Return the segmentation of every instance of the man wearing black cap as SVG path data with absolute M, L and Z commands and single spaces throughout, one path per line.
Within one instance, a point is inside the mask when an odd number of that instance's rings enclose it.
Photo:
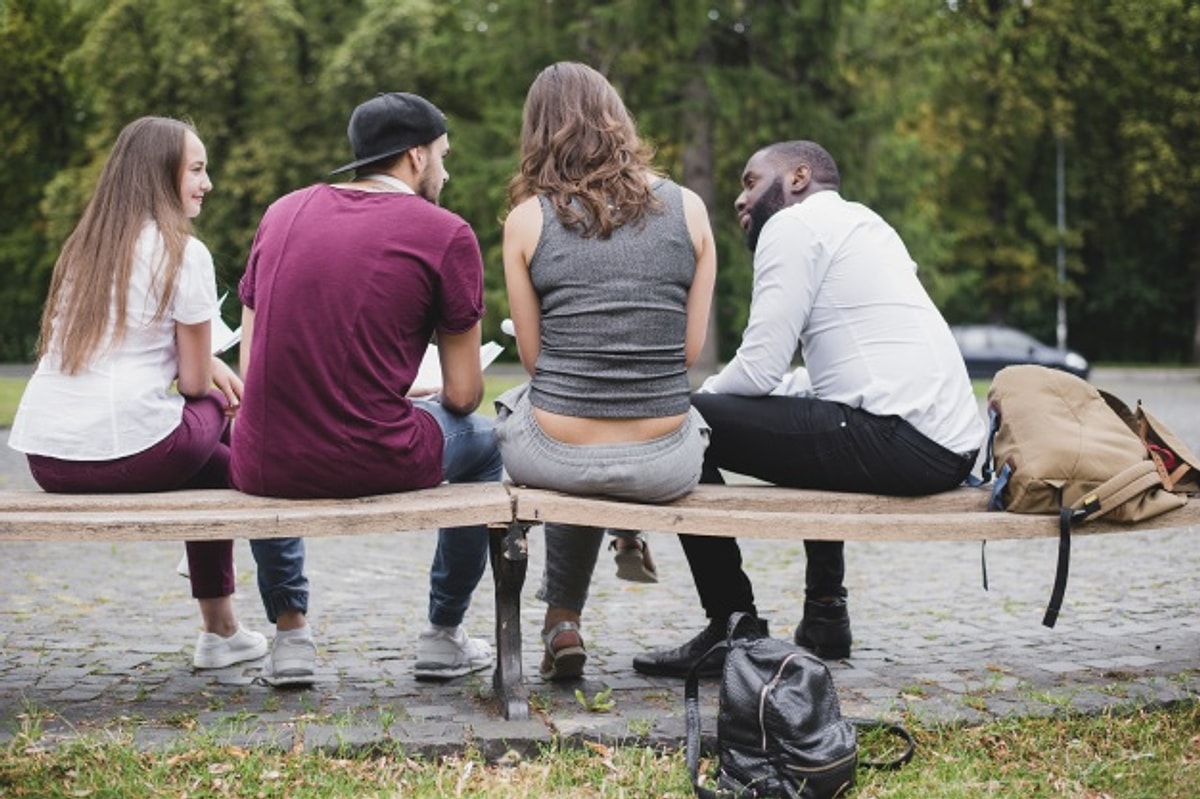
M 347 129 L 355 159 L 334 172 L 355 171 L 352 181 L 330 185 L 322 183 L 288 194 L 271 205 L 260 224 L 238 293 L 244 305 L 240 357 L 246 390 L 232 442 L 231 478 L 236 488 L 251 494 L 285 497 L 350 497 L 426 488 L 443 482 L 499 481 L 503 470 L 489 419 L 473 413 L 484 395 L 480 358 L 483 270 L 478 241 L 466 221 L 436 204 L 448 175 L 443 162 L 449 148 L 444 115 L 427 100 L 410 93 L 386 93 L 357 106 Z M 416 674 L 419 678 L 449 678 L 486 668 L 493 662 L 487 642 L 468 637 L 460 624 L 488 560 L 485 527 L 441 529 L 430 577 L 429 627 L 418 638 Z M 308 586 L 301 538 L 252 541 L 263 603 L 278 632 L 263 667 L 264 680 L 274 685 L 313 682 L 316 650 L 307 622 Z M 443 378 L 439 393 L 414 396 L 413 382 L 428 344 L 435 333 Z

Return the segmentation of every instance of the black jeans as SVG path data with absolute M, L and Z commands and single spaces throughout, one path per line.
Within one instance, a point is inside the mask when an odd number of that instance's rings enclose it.
M 972 469 L 976 453 L 954 453 L 937 444 L 898 417 L 879 417 L 841 404 L 810 398 L 786 397 L 747 397 L 719 394 L 694 394 L 691 401 L 712 428 L 710 443 L 706 451 L 702 483 L 723 483 L 718 468 L 754 477 L 780 486 L 904 496 L 926 495 L 952 489 L 962 483 Z M 741 552 L 735 538 L 679 535 L 705 612 L 710 619 L 723 620 L 736 611 L 756 613 L 751 583 L 742 568 Z M 843 541 L 806 541 L 806 598 L 845 596 Z

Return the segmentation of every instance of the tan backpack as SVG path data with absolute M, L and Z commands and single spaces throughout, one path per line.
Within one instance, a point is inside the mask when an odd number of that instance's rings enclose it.
M 1068 373 L 1036 365 L 1007 366 L 995 375 L 987 396 L 991 429 L 984 471 L 985 480 L 995 473 L 989 509 L 1025 513 L 1059 514 L 1060 538 L 1058 573 L 1043 624 L 1053 628 L 1060 608 L 1067 578 L 1071 526 L 1102 516 L 1113 520 L 1135 522 L 1178 508 L 1188 502 L 1186 494 L 1200 491 L 1200 460 L 1170 431 L 1140 405 L 1132 412 L 1121 400 Z

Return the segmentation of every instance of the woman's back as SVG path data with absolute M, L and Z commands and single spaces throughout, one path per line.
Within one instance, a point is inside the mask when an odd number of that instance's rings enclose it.
M 661 212 L 648 212 L 640 223 L 622 225 L 608 237 L 583 237 L 578 229 L 562 225 L 546 197 L 539 197 L 544 224 L 528 272 L 539 299 L 541 315 L 541 345 L 529 395 L 535 408 L 567 416 L 610 419 L 673 416 L 687 412 L 689 389 L 685 356 L 688 295 L 696 270 L 696 255 L 684 214 L 680 186 L 661 178 L 652 187 L 664 206 Z

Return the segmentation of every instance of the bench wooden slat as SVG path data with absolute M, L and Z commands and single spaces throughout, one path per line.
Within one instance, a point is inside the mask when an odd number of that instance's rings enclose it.
M 207 490 L 138 494 L 57 495 L 34 491 L 0 491 L 0 541 L 30 541 L 45 540 L 170 541 L 301 536 L 308 537 L 435 529 L 442 526 L 507 523 L 512 517 L 512 499 L 503 484 L 447 484 L 432 489 L 351 499 L 282 500 L 247 495 L 233 490 Z
M 549 520 L 565 523 L 691 534 L 758 538 L 896 541 L 964 540 L 969 541 L 1053 537 L 1058 535 L 1057 517 L 986 511 L 988 491 L 965 487 L 933 496 L 912 498 L 780 488 L 762 485 L 702 485 L 686 497 L 666 505 L 652 506 L 597 498 L 577 497 L 540 489 L 514 487 L 517 520 L 533 523 Z M 1076 534 L 1200 526 L 1200 502 L 1191 501 L 1185 507 L 1135 525 L 1098 519 L 1077 527 Z

